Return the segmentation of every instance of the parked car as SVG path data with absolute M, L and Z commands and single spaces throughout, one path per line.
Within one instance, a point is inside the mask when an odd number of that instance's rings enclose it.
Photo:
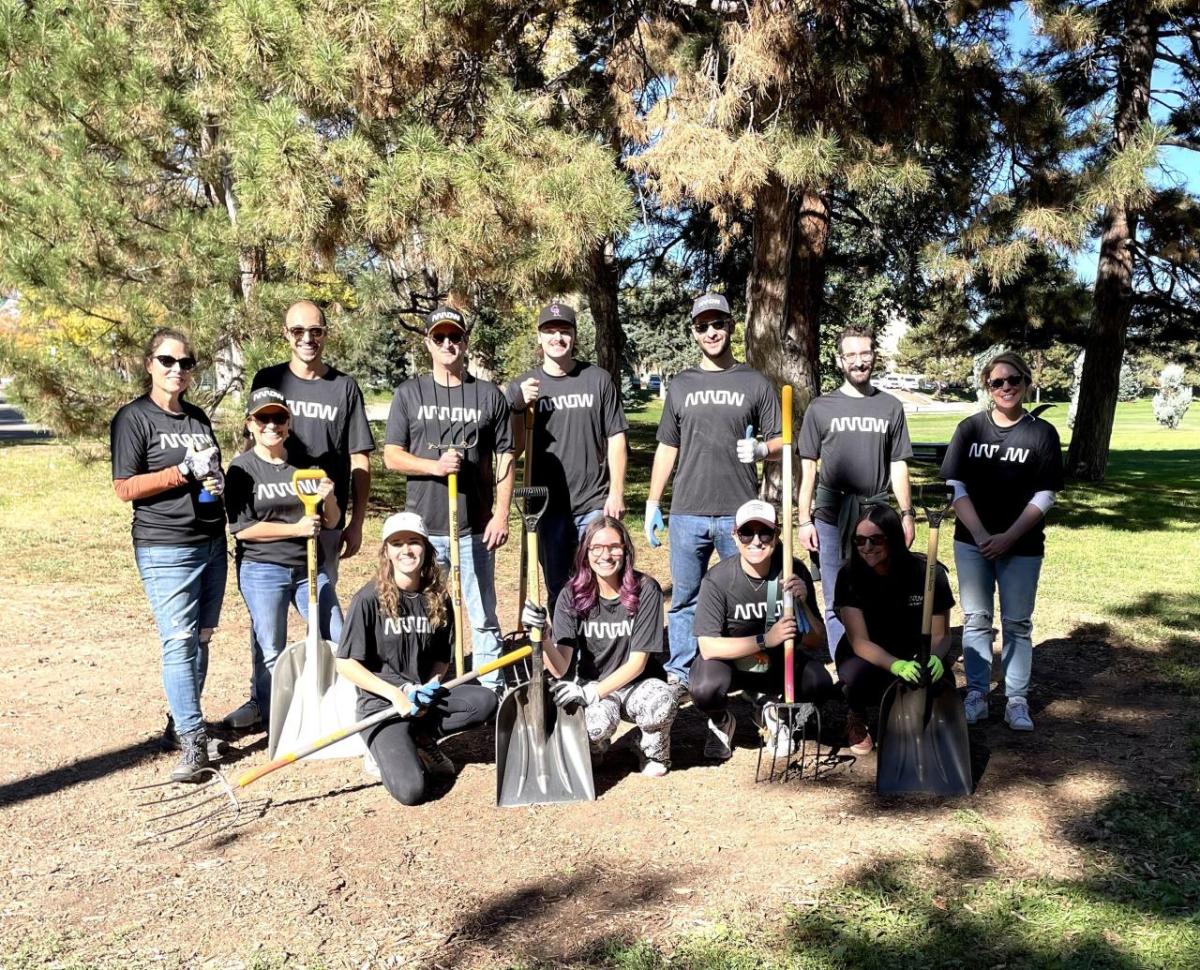
M 876 386 L 882 389 L 896 389 L 900 387 L 899 379 L 898 375 L 891 373 L 885 373 L 875 380 Z

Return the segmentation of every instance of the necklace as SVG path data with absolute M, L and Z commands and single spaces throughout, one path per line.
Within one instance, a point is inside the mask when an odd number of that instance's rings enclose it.
M 743 575 L 753 591 L 757 592 L 762 589 L 762 588 L 767 581 L 767 577 L 764 577 L 756 582 L 756 581 L 743 571 Z

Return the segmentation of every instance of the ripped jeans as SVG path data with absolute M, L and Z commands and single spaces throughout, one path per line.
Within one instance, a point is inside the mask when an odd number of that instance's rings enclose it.
M 647 678 L 619 689 L 585 708 L 585 720 L 590 743 L 598 744 L 611 738 L 623 720 L 636 724 L 639 729 L 638 745 L 643 758 L 670 766 L 670 730 L 678 709 L 675 695 L 665 682 L 654 678 Z

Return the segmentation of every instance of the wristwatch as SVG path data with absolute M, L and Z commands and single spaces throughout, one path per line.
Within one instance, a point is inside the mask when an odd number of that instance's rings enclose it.
M 901 517 L 907 516 L 916 519 L 915 510 L 912 508 L 908 508 L 906 509 L 902 509 L 900 512 Z
M 756 646 L 760 647 L 760 648 L 765 646 L 765 635 L 760 633 L 761 634 L 756 635 L 755 640 Z

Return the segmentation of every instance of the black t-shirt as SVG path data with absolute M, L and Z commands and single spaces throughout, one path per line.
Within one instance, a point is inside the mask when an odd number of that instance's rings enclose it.
M 608 676 L 626 662 L 631 652 L 641 652 L 653 657 L 663 653 L 663 594 L 658 582 L 647 574 L 640 574 L 640 592 L 637 613 L 631 617 L 619 598 L 614 600 L 599 599 L 597 605 L 589 615 L 580 617 L 570 602 L 569 590 L 558 596 L 553 623 L 554 639 L 557 646 L 576 650 L 578 676 L 585 681 L 596 681 Z
M 361 391 L 352 377 L 332 367 L 319 379 L 307 380 L 296 376 L 286 362 L 261 369 L 253 379 L 252 390 L 262 387 L 274 388 L 284 395 L 292 415 L 287 446 L 290 458 L 299 468 L 301 460 L 321 467 L 335 484 L 335 493 L 342 515 L 337 527 L 342 527 L 350 504 L 351 484 L 350 454 L 373 451 L 375 444 L 369 424 Z
M 199 452 L 217 444 L 207 414 L 187 401 L 181 401 L 182 412 L 174 415 L 155 404 L 147 394 L 120 408 L 110 424 L 110 448 L 113 480 L 127 479 L 136 475 L 160 471 L 180 464 L 189 450 Z M 226 511 L 221 500 L 200 502 L 201 483 L 188 480 L 185 484 L 133 502 L 132 536 L 134 545 L 188 545 L 223 536 Z
M 912 458 L 912 450 L 902 404 L 895 397 L 878 390 L 862 398 L 847 395 L 839 389 L 815 398 L 805 412 L 799 441 L 799 457 L 820 461 L 819 475 L 821 484 L 841 492 L 870 496 L 887 491 L 891 483 L 890 463 Z M 837 523 L 838 509 L 822 508 L 814 509 L 814 516 L 826 522 Z
M 629 426 L 622 409 L 618 393 L 608 372 L 587 362 L 578 361 L 568 376 L 550 376 L 541 366 L 526 372 L 505 386 L 506 396 L 513 411 L 524 411 L 525 405 L 519 384 L 535 377 L 540 381 L 533 436 L 533 485 L 549 487 L 551 509 L 581 515 L 602 508 L 610 483 L 607 455 L 607 442 L 610 437 L 627 431 Z
M 437 386 L 432 375 L 423 375 L 404 382 L 395 392 L 387 423 L 386 444 L 397 445 L 417 457 L 436 460 L 443 453 L 429 444 L 456 444 L 475 438 L 473 446 L 463 452 L 463 461 L 458 476 L 459 499 L 458 510 L 460 534 L 481 534 L 492 514 L 494 492 L 493 455 L 513 452 L 509 403 L 495 384 L 466 375 L 462 387 Z M 448 479 L 438 476 L 411 475 L 407 477 L 406 510 L 420 514 L 431 534 L 448 535 Z
M 693 626 L 693 636 L 737 638 L 764 634 L 782 616 L 784 596 L 781 582 L 782 552 L 777 549 L 773 557 L 767 580 L 752 579 L 743 570 L 740 556 L 731 556 L 719 562 L 708 571 L 701 584 Z M 801 579 L 806 589 L 806 601 L 815 612 L 815 592 L 811 575 L 801 560 L 793 559 L 793 573 Z M 768 589 L 771 580 L 776 580 L 777 592 L 773 616 L 768 616 Z M 801 609 L 798 600 L 795 609 Z
M 999 428 L 985 410 L 967 418 L 958 425 L 941 466 L 941 478 L 962 481 L 981 521 L 990 534 L 1002 533 L 1015 522 L 1037 491 L 1060 491 L 1064 486 L 1060 438 L 1053 425 L 1028 413 L 1012 427 Z M 1040 556 L 1044 554 L 1044 520 L 1040 520 L 1012 546 L 1010 555 Z M 961 521 L 956 521 L 954 540 L 974 545 L 974 538 Z
M 237 536 L 242 530 L 259 522 L 282 523 L 297 523 L 303 514 L 303 506 L 296 494 L 291 477 L 299 468 L 311 468 L 314 464 L 303 461 L 298 467 L 287 460 L 277 465 L 262 458 L 251 449 L 237 456 L 231 463 L 226 475 L 226 501 L 231 533 Z M 291 567 L 303 567 L 307 564 L 306 538 L 288 538 L 269 541 L 237 541 L 238 562 L 249 561 Z M 300 482 L 300 489 L 307 494 L 315 494 L 319 484 L 315 479 Z M 318 543 L 318 558 L 322 552 Z
M 736 441 L 744 437 L 747 425 L 765 441 L 781 434 L 781 416 L 778 397 L 770 381 L 759 372 L 740 362 L 720 372 L 694 367 L 680 372 L 670 381 L 656 440 L 678 449 L 678 465 L 675 472 L 670 511 L 677 514 L 731 516 L 741 504 L 757 495 L 757 472 L 754 463 L 741 463 L 736 456 Z
M 445 624 L 432 631 L 425 607 L 424 594 L 401 592 L 398 617 L 387 616 L 381 608 L 373 579 L 356 592 L 348 608 L 336 657 L 356 659 L 367 669 L 391 685 L 422 684 L 428 681 L 436 664 L 451 662 L 454 633 L 453 611 L 447 598 Z M 360 718 L 390 706 L 389 700 L 359 688 L 357 710 Z
M 869 639 L 899 659 L 914 659 L 918 653 L 921 631 L 926 560 L 924 555 L 914 553 L 908 569 L 896 575 L 880 576 L 872 571 L 859 571 L 848 566 L 838 573 L 834 596 L 834 609 L 839 612 L 846 607 L 857 608 L 863 612 Z M 933 615 L 949 611 L 955 604 L 945 566 L 939 563 L 935 573 Z M 843 635 L 835 654 L 838 665 L 854 654 L 847 635 Z

